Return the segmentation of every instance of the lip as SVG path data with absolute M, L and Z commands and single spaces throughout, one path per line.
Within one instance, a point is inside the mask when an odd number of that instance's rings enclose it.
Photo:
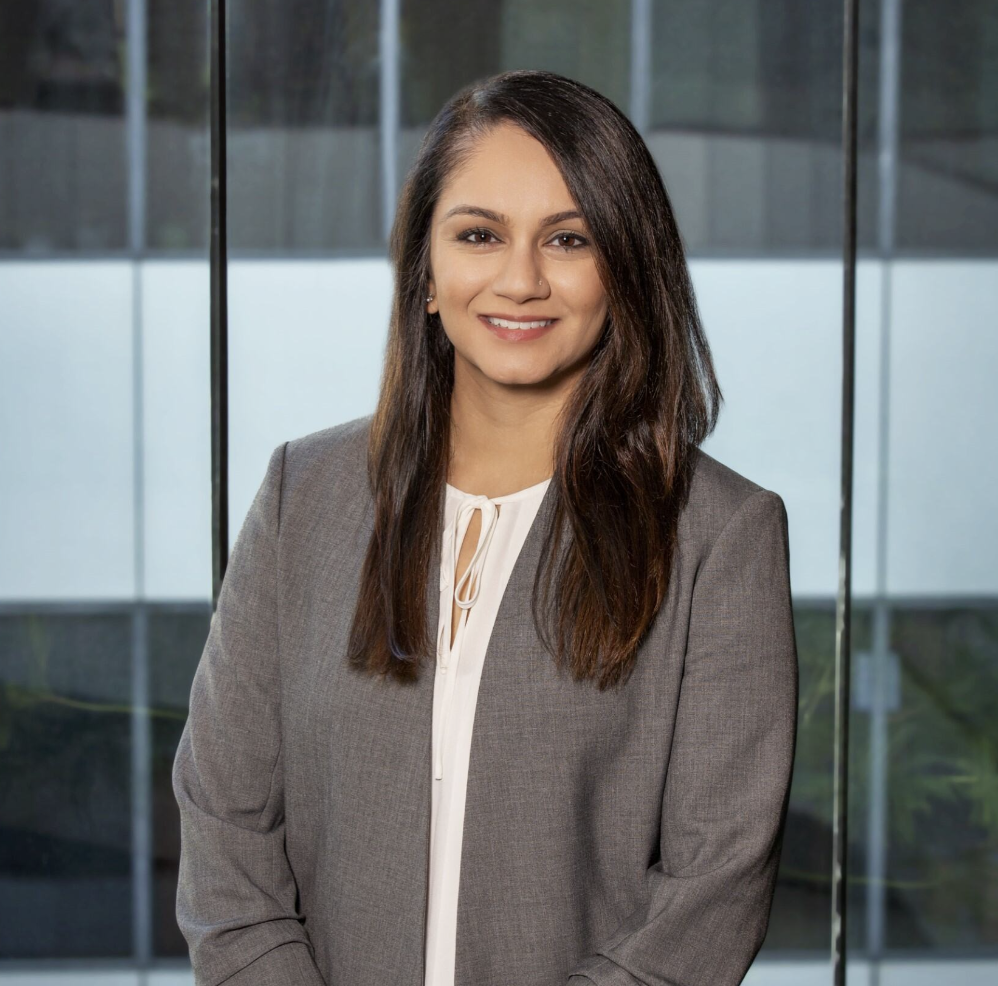
M 489 322 L 488 318 L 499 318 L 511 321 L 540 321 L 545 319 L 536 316 L 530 317 L 503 315 L 495 313 L 479 314 L 478 319 L 493 334 L 504 341 L 515 342 L 525 342 L 538 338 L 555 328 L 558 323 L 558 319 L 550 320 L 548 325 L 530 329 L 509 329 L 494 325 Z
M 492 312 L 494 313 L 480 313 L 480 317 L 485 318 L 496 318 L 508 321 L 539 321 L 554 320 L 556 317 L 543 315 L 518 315 Z

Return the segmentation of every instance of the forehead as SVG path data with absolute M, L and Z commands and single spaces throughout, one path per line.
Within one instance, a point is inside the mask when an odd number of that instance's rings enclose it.
M 435 217 L 439 222 L 456 207 L 464 205 L 488 210 L 510 225 L 531 225 L 554 213 L 573 210 L 577 207 L 555 162 L 543 144 L 517 127 L 504 124 L 478 140 L 462 164 L 449 175 L 443 186 L 435 208 Z

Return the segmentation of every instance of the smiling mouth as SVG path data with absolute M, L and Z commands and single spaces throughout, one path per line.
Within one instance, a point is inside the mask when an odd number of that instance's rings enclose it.
M 491 316 L 483 315 L 482 318 L 490 324 L 496 327 L 515 330 L 525 330 L 545 327 L 553 323 L 557 319 L 546 319 L 525 321 L 504 319 Z

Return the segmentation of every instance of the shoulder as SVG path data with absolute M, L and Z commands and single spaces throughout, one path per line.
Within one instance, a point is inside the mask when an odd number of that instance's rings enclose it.
M 367 448 L 373 414 L 359 417 L 293 438 L 284 443 L 284 458 L 282 488 L 282 519 L 286 513 L 302 517 L 302 511 L 318 511 L 320 515 L 332 505 L 341 508 L 346 504 L 356 504 L 362 507 L 369 489 L 367 473 Z
M 374 414 L 359 417 L 288 440 L 285 458 L 285 469 L 299 472 L 334 462 L 341 462 L 346 458 L 366 455 L 367 441 Z
M 773 525 L 786 525 L 786 513 L 784 501 L 778 493 L 761 485 L 700 449 L 695 452 L 696 462 L 688 500 L 680 519 L 680 536 L 692 550 L 693 555 L 701 561 L 709 554 L 723 532 L 735 521 L 749 529 L 761 529 Z

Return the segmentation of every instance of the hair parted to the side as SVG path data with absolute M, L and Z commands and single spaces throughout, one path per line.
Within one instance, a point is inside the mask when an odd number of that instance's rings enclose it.
M 415 680 L 425 655 L 434 655 L 436 628 L 427 627 L 426 603 L 432 546 L 441 537 L 439 507 L 447 475 L 454 350 L 437 316 L 426 313 L 431 217 L 444 182 L 492 128 L 507 123 L 519 126 L 548 149 L 590 230 L 597 268 L 608 299 L 608 317 L 590 362 L 563 409 L 555 451 L 555 508 L 535 576 L 547 613 L 554 587 L 556 643 L 553 648 L 538 617 L 538 592 L 533 592 L 533 617 L 540 638 L 560 669 L 566 660 L 576 680 L 593 679 L 601 690 L 624 680 L 665 595 L 672 567 L 679 514 L 687 499 L 698 447 L 715 427 L 722 397 L 696 303 L 681 238 L 661 176 L 640 134 L 610 100 L 584 84 L 548 71 L 519 70 L 501 73 L 463 88 L 444 106 L 432 122 L 403 186 L 389 244 L 394 276 L 394 296 L 379 399 L 370 430 L 368 475 L 374 498 L 374 527 L 365 561 L 350 638 L 349 661 L 355 669 L 405 682 Z M 563 524 L 570 532 L 560 569 L 553 577 L 550 568 L 559 551 Z

